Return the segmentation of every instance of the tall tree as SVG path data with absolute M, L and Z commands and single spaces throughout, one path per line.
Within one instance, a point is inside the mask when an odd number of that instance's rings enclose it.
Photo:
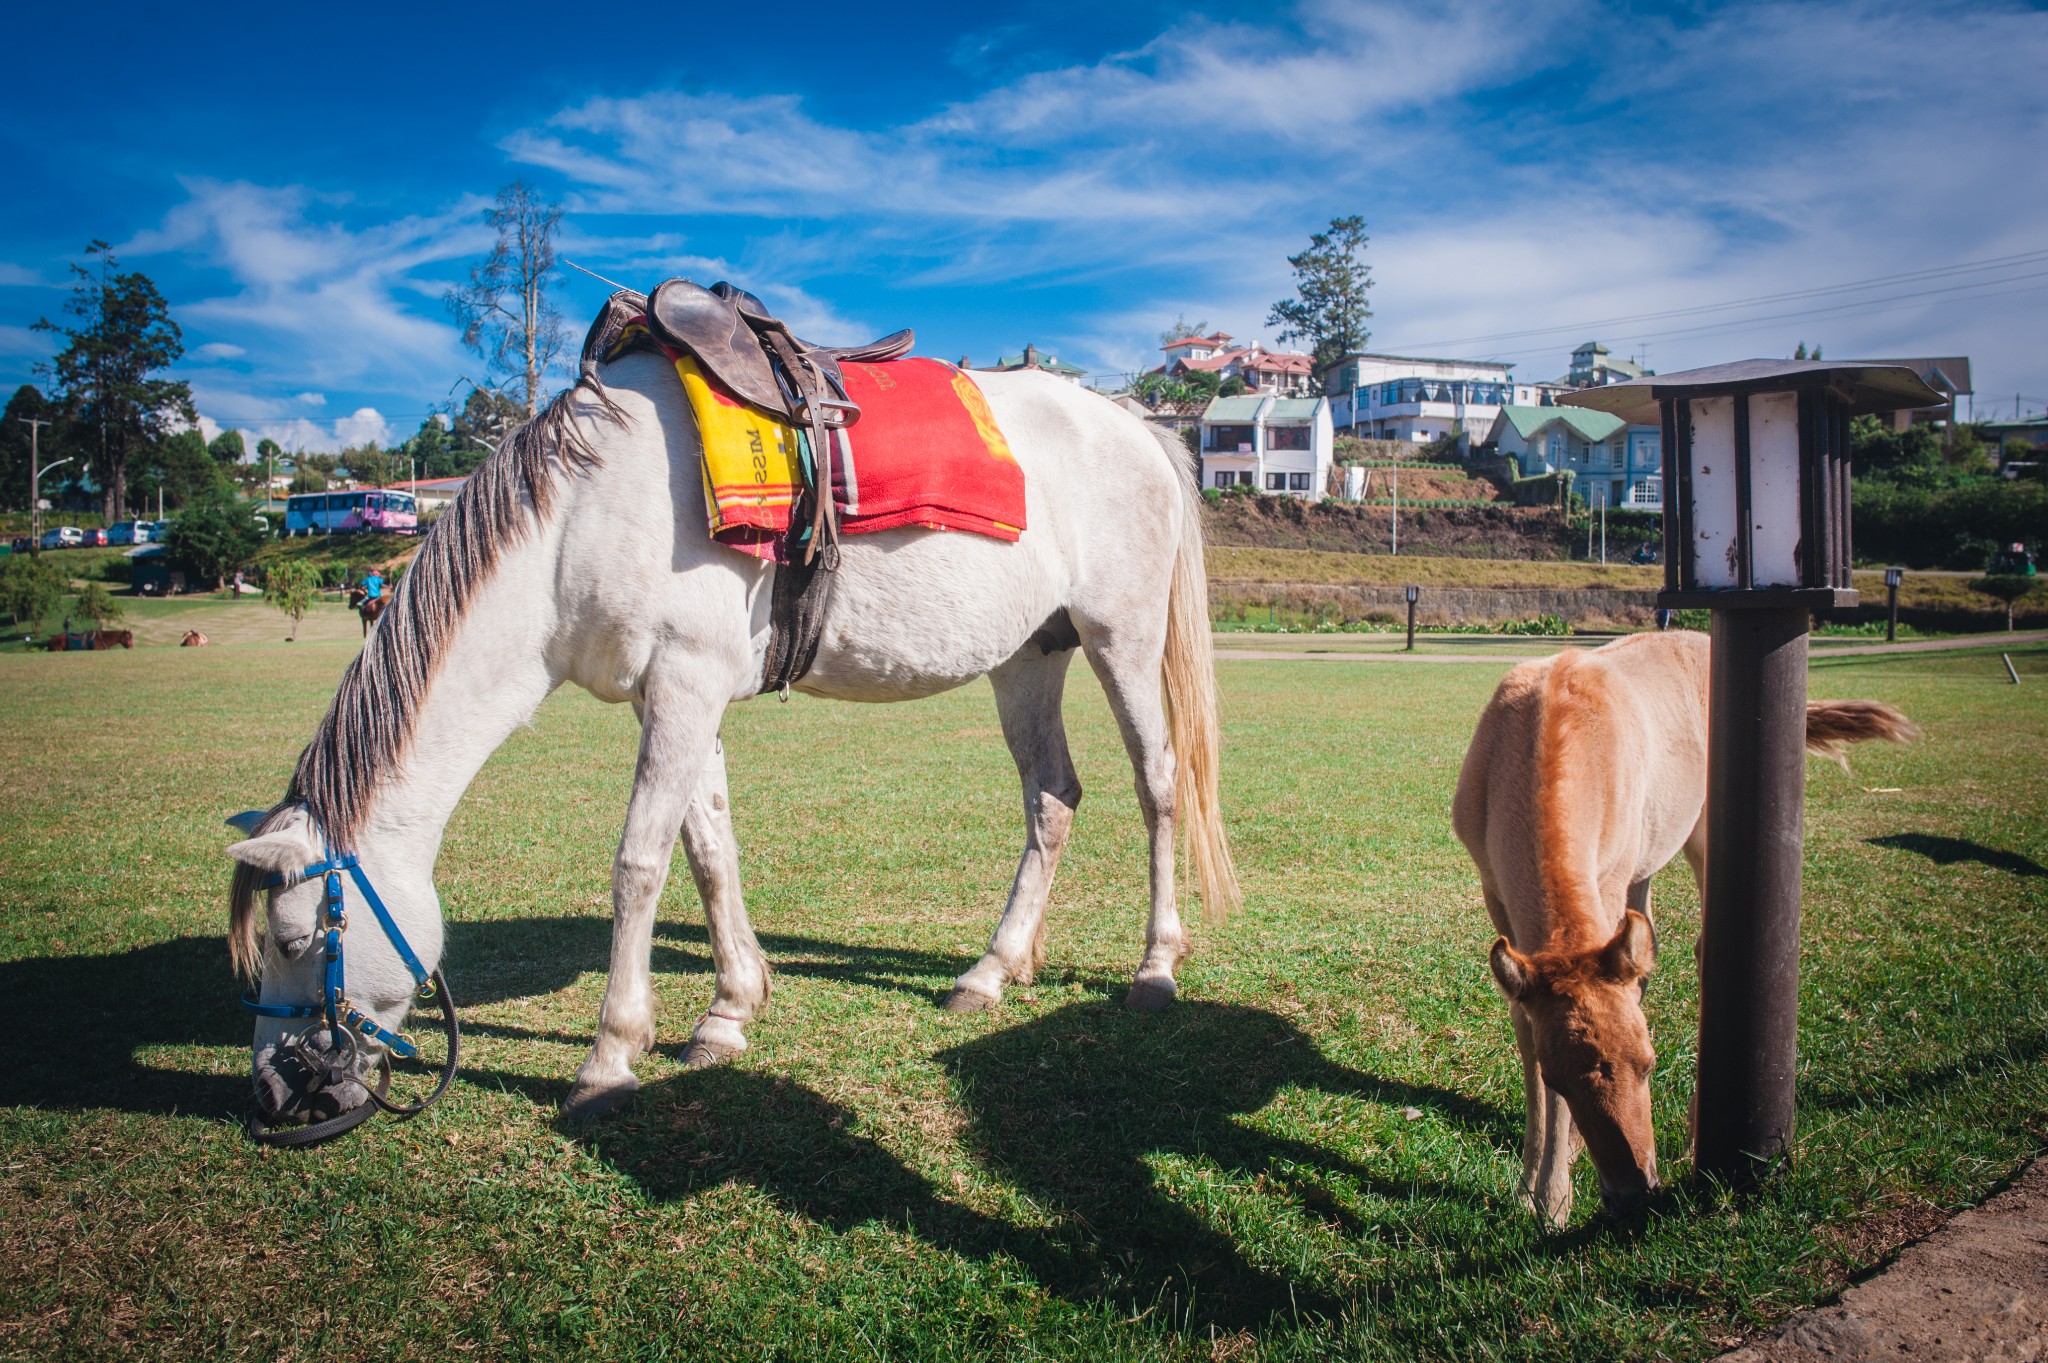
M 553 241 L 561 216 L 560 205 L 543 201 L 532 187 L 523 181 L 504 187 L 484 220 L 498 232 L 491 254 L 472 268 L 469 284 L 449 290 L 445 297 L 450 311 L 462 326 L 464 344 L 523 388 L 525 416 L 530 420 L 538 411 L 547 371 L 567 342 L 567 332 L 548 295 L 557 264 Z
M 9 399 L 0 420 L 0 508 L 15 509 L 28 507 L 31 454 L 35 454 L 45 465 L 75 452 L 64 446 L 65 431 L 59 409 L 33 385 L 22 384 Z M 32 429 L 30 421 L 52 423 Z M 44 488 L 44 495 L 54 495 L 55 488 Z M 70 472 L 68 465 L 57 476 Z
M 1208 324 L 1204 321 L 1189 323 L 1184 313 L 1177 315 L 1175 322 L 1160 333 L 1159 341 L 1162 347 L 1180 339 L 1206 336 Z
M 1355 215 L 1331 220 L 1328 231 L 1311 234 L 1309 249 L 1288 258 L 1296 279 L 1296 296 L 1275 303 L 1266 324 L 1281 328 L 1278 334 L 1282 342 L 1309 341 L 1315 365 L 1319 372 L 1363 347 L 1371 336 L 1366 322 L 1372 317 L 1367 298 L 1373 281 L 1363 253 L 1369 240 L 1364 219 Z
M 239 430 L 229 429 L 220 432 L 207 446 L 209 452 L 218 463 L 230 466 L 240 464 L 245 457 L 246 448 L 243 435 Z
M 59 404 L 76 425 L 92 473 L 102 486 L 103 512 L 110 522 L 125 515 L 129 464 L 179 427 L 198 424 L 187 383 L 154 376 L 182 357 L 182 334 L 154 283 L 142 272 L 121 273 L 111 248 L 101 240 L 87 246 L 92 263 L 71 265 L 75 287 L 65 310 L 78 322 L 71 328 L 40 318 L 33 328 L 62 336 L 67 344 L 48 365 L 57 382 Z

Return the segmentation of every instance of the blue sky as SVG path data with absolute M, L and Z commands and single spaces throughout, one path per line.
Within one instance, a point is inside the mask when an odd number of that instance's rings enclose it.
M 98 236 L 159 282 L 187 336 L 186 377 L 206 419 L 313 449 L 405 435 L 481 362 L 464 352 L 439 300 L 490 242 L 479 213 L 499 185 L 523 176 L 566 205 L 563 254 L 640 287 L 675 274 L 742 282 L 819 339 L 857 339 L 912 324 L 925 354 L 985 361 L 1030 342 L 1103 375 L 1156 363 L 1156 334 L 1179 315 L 1252 338 L 1289 284 L 1285 256 L 1334 215 L 1362 213 L 1374 232 L 1374 348 L 1514 360 L 1521 375 L 1559 374 L 1574 343 L 1595 336 L 1666 371 L 1822 342 L 1830 355 L 1970 354 L 1982 413 L 2048 406 L 2048 10 L 2015 4 L 1312 3 L 1290 6 L 1128 4 L 532 7 L 117 5 L 17 15 L 0 132 L 9 208 L 0 217 L 0 380 L 12 391 L 50 347 L 28 324 L 62 308 L 65 265 Z M 578 333 L 606 290 L 571 274 L 559 302 Z

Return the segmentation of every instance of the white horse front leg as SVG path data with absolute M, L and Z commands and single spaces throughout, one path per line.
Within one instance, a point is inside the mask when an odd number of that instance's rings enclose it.
M 651 678 L 640 706 L 643 729 L 634 789 L 614 866 L 614 931 L 608 984 L 600 1012 L 597 1040 L 563 1106 L 573 1116 L 591 1116 L 614 1111 L 630 1099 L 638 1085 L 631 1064 L 655 1043 L 654 1014 L 649 974 L 653 923 L 679 829 L 715 742 L 722 706 L 700 697 L 660 687 Z
M 729 805 L 728 783 L 722 744 L 715 742 L 682 825 L 684 846 L 706 916 L 707 934 L 714 964 L 716 990 L 713 1004 L 697 1021 L 683 1062 L 691 1068 L 704 1068 L 737 1054 L 748 1045 L 742 1028 L 766 1006 L 770 993 L 769 968 L 746 914 L 741 891 L 737 850 Z

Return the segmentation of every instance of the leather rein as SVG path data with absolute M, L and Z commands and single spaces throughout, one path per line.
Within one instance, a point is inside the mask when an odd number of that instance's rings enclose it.
M 252 1112 L 245 1130 L 251 1140 L 268 1145 L 294 1148 L 316 1144 L 355 1128 L 380 1110 L 402 1119 L 414 1117 L 440 1099 L 453 1081 L 459 1061 L 460 1033 L 455 1006 L 441 971 L 425 969 L 353 854 L 334 856 L 330 850 L 326 859 L 295 873 L 272 873 L 259 886 L 267 891 L 321 876 L 324 888 L 319 925 L 323 965 L 322 1001 L 298 1005 L 264 1003 L 259 999 L 260 987 L 252 988 L 241 1001 L 243 1009 L 266 1018 L 317 1020 L 304 1031 L 280 1044 L 295 1049 L 301 1061 L 331 1087 L 353 1077 L 362 1081 L 370 1100 L 327 1120 L 302 1126 L 271 1125 Z M 418 1103 L 396 1104 L 387 1097 L 391 1075 L 390 1056 L 418 1060 L 420 1048 L 410 1035 L 385 1028 L 351 1002 L 346 994 L 343 946 L 347 923 L 343 893 L 343 873 L 347 874 L 415 981 L 414 1001 L 439 1003 L 448 1049 L 434 1088 Z M 375 1079 L 357 1072 L 365 1041 L 381 1047 Z M 341 1050 L 337 1057 L 311 1041 L 321 1025 Z

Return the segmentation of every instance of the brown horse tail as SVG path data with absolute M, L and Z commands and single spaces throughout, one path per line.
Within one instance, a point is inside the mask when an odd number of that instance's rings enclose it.
M 1186 467 L 1190 455 L 1176 436 L 1151 428 L 1169 455 L 1175 478 L 1181 482 L 1180 531 L 1170 587 L 1163 679 L 1170 735 L 1176 763 L 1176 812 L 1189 862 L 1201 892 L 1206 920 L 1220 923 L 1242 900 L 1220 806 L 1220 728 L 1198 494 Z
M 1903 713 L 1886 704 L 1871 700 L 1842 700 L 1838 701 L 1809 701 L 1806 713 L 1806 749 L 1808 753 L 1833 760 L 1848 768 L 1846 749 L 1850 744 L 1875 740 L 1903 743 L 1917 739 L 1921 732 Z

